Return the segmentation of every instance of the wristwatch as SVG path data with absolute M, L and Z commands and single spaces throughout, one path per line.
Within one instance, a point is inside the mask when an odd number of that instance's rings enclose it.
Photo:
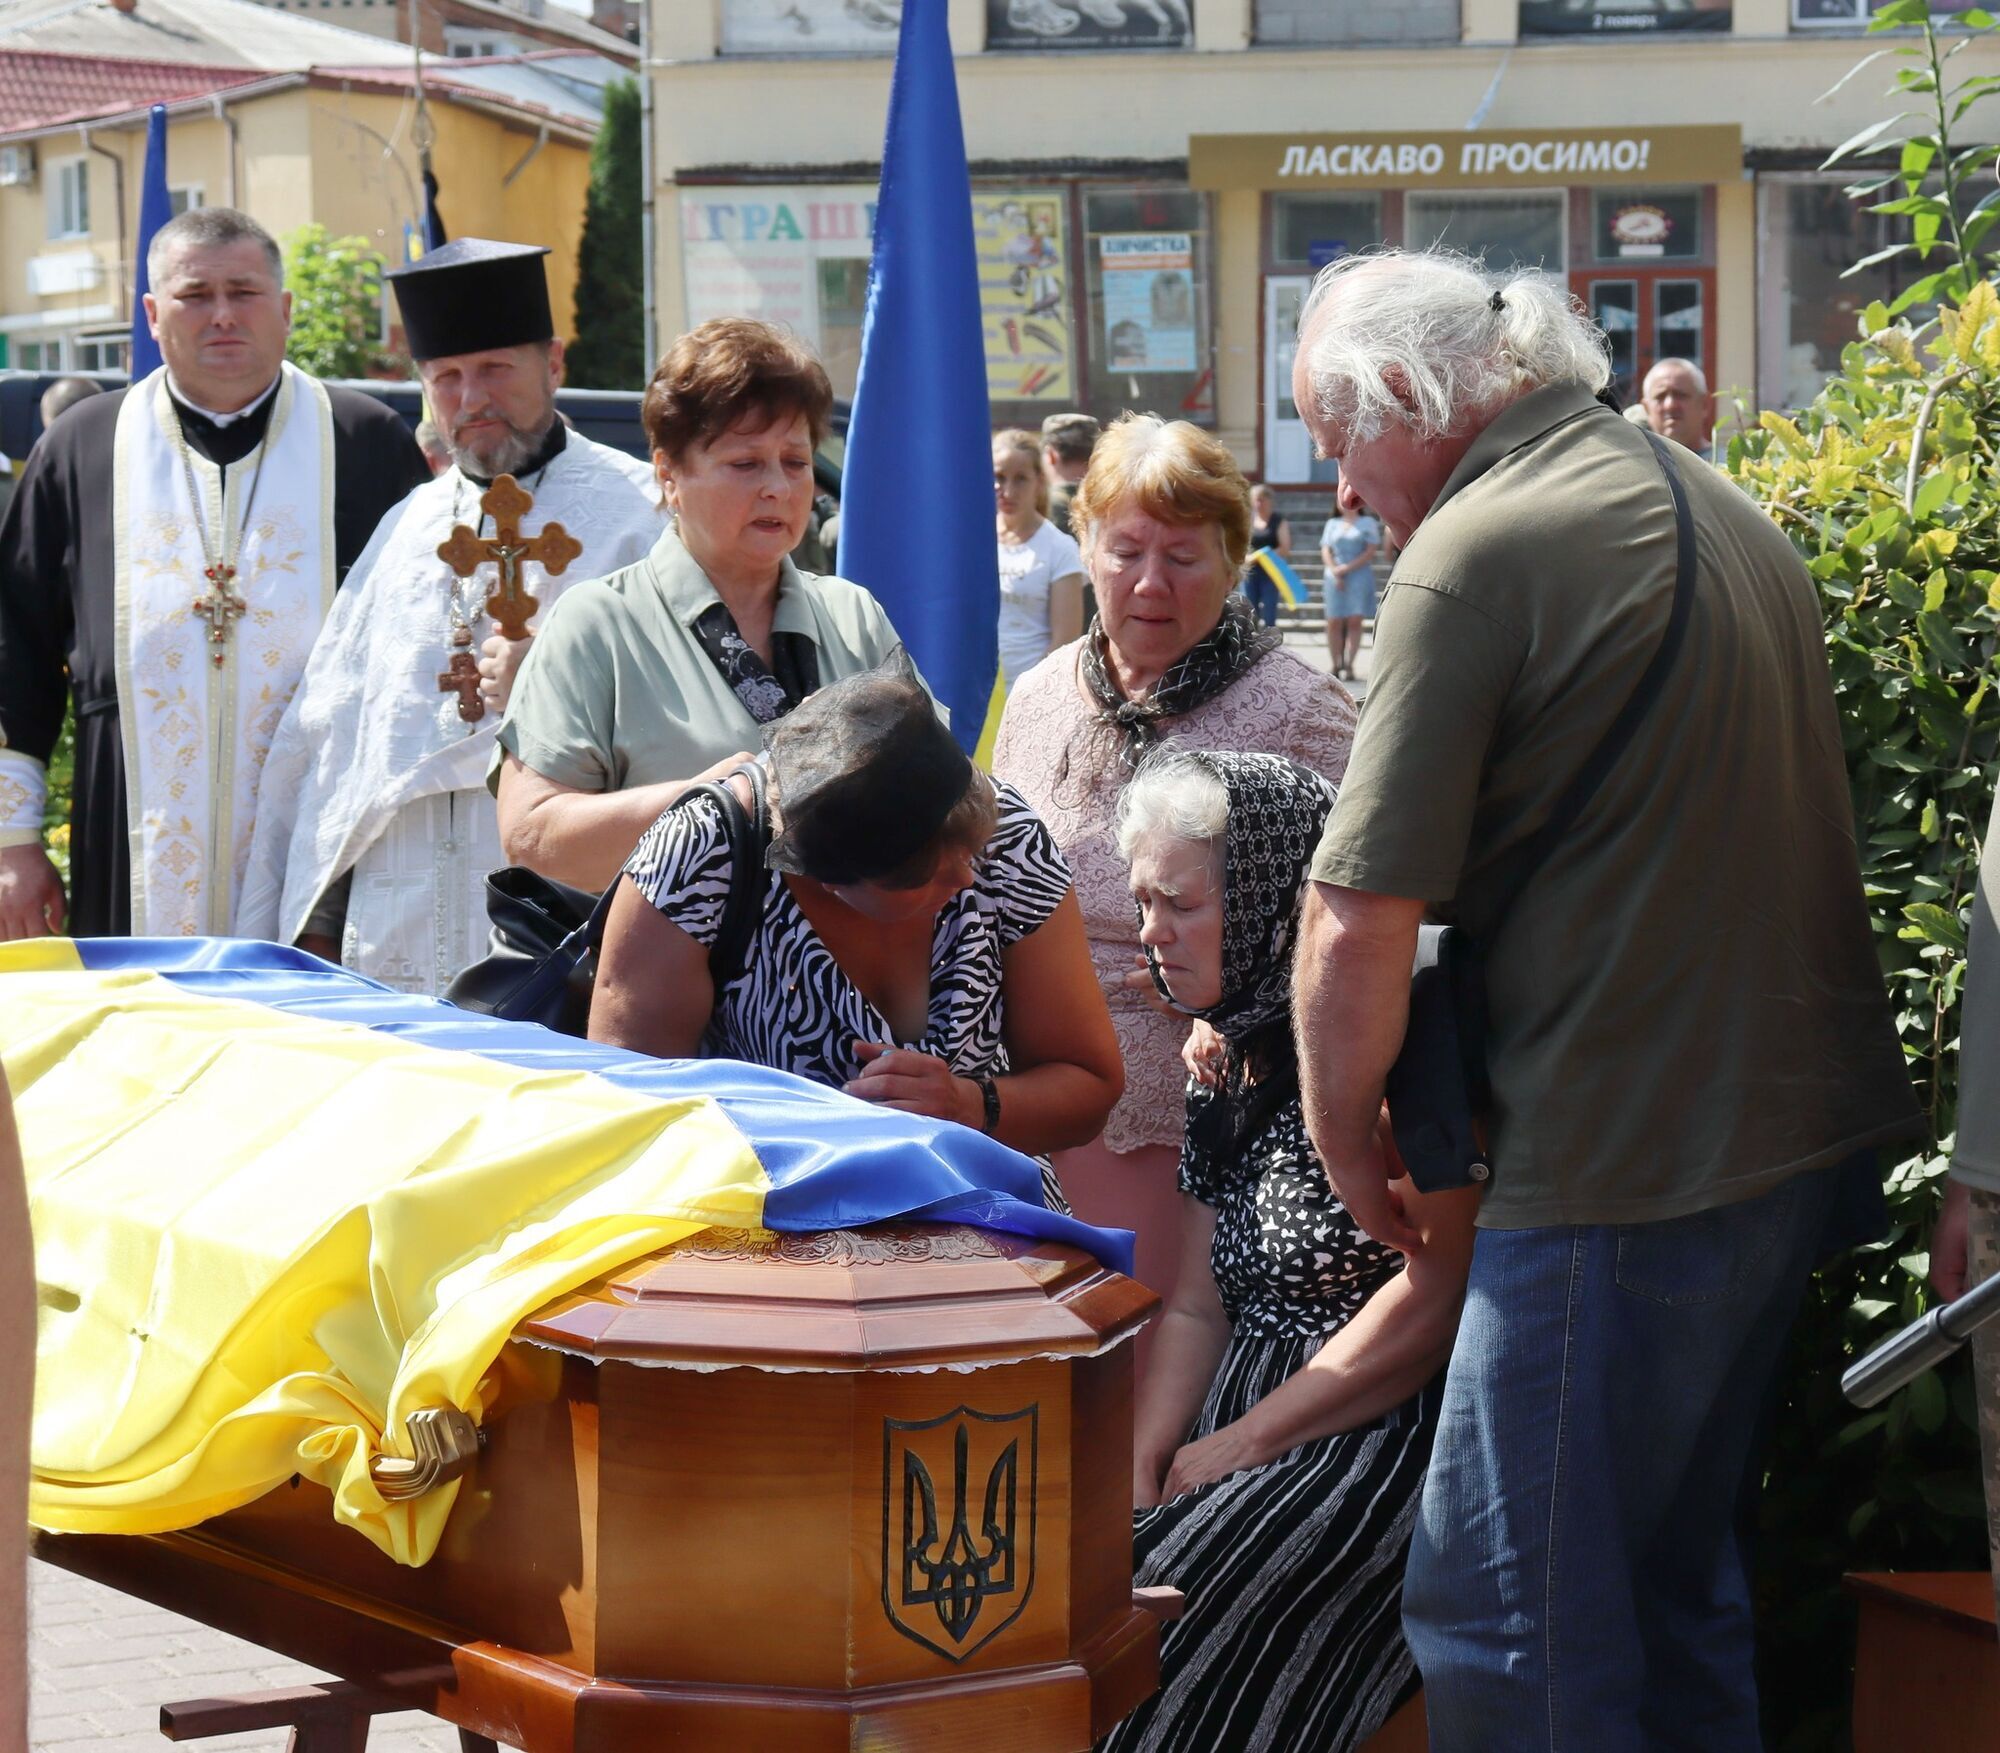
M 983 1107 L 982 1131 L 990 1136 L 996 1133 L 1000 1118 L 1001 1104 L 995 1079 L 990 1075 L 981 1074 L 974 1079 L 981 1092 Z

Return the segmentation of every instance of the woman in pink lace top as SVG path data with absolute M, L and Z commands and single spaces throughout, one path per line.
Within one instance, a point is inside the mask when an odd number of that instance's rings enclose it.
M 1101 437 L 1071 509 L 1100 612 L 1082 638 L 1060 647 L 1020 678 L 1008 700 L 996 745 L 995 773 L 1021 790 L 1050 830 L 1071 867 L 1099 979 L 1107 993 L 1125 1061 L 1125 1092 L 1095 1144 L 1056 1154 L 1057 1171 L 1077 1213 L 1093 1222 L 1137 1230 L 1139 1276 L 1162 1295 L 1170 1291 L 1179 1258 L 1180 1206 L 1176 1180 L 1184 1108 L 1181 1051 L 1190 1025 L 1157 994 L 1140 952 L 1138 924 L 1114 835 L 1115 805 L 1140 752 L 1162 738 L 1198 748 L 1286 754 L 1338 782 L 1345 769 L 1355 724 L 1354 702 L 1340 685 L 1288 653 L 1233 588 L 1247 549 L 1251 516 L 1247 484 L 1225 446 L 1192 424 L 1130 414 Z

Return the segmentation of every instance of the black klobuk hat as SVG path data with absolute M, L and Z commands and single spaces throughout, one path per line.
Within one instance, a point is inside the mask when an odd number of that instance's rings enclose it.
M 386 275 L 394 287 L 411 357 L 417 362 L 551 340 L 555 334 L 543 260 L 548 248 L 466 237 L 451 242 Z

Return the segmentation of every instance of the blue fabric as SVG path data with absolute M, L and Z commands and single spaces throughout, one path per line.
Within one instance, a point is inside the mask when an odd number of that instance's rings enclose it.
M 969 754 L 979 743 L 998 675 L 999 574 L 993 523 L 991 440 L 983 329 L 968 171 L 944 4 L 905 5 L 891 88 L 859 371 L 844 459 L 838 571 L 876 595 L 936 697 L 949 708 L 954 733 Z
M 166 166 L 167 142 L 167 112 L 164 104 L 155 104 L 149 111 L 146 153 L 140 190 L 131 332 L 129 381 L 135 383 L 161 365 L 162 357 L 149 325 L 142 298 L 151 290 L 147 255 L 154 236 L 172 217 Z
M 1795 1176 L 1760 1198 L 1649 1224 L 1479 1231 L 1404 1594 L 1404 1626 L 1423 1677 L 1433 1753 L 1484 1753 L 1493 1748 L 1548 1748 L 1554 1753 L 1754 1753 L 1760 1748 L 1750 1602 L 1739 1530 L 1768 1392 L 1811 1270 L 1841 1222 L 1851 1165 Z
M 1241 585 L 1244 594 L 1257 612 L 1262 624 L 1268 627 L 1276 624 L 1279 596 L 1276 583 L 1259 567 L 1253 566 L 1244 576 Z
M 729 1060 L 663 1060 L 465 1011 L 441 1000 L 405 995 L 296 949 L 247 939 L 79 939 L 74 947 L 89 970 L 150 970 L 188 990 L 360 1026 L 430 1047 L 478 1054 L 522 1069 L 590 1072 L 627 1091 L 668 1099 L 713 1099 L 752 1146 L 771 1181 L 763 1221 L 772 1230 L 806 1232 L 892 1221 L 954 1222 L 1074 1245 L 1127 1276 L 1133 1271 L 1131 1231 L 1099 1229 L 1046 1209 L 1038 1166 L 1027 1157 L 969 1128 L 880 1108 L 787 1073 Z

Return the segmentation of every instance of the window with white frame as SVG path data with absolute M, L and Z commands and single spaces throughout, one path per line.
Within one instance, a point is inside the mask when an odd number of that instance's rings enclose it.
M 79 157 L 54 162 L 48 166 L 47 201 L 47 235 L 52 240 L 87 238 L 90 234 L 89 189 L 89 163 L 87 158 Z
M 1856 28 L 1867 25 L 1873 14 L 1884 9 L 1891 0 L 1792 0 L 1792 25 L 1798 30 Z M 1934 16 L 1968 12 L 1983 5 L 1985 0 L 1932 0 L 1931 10 Z M 1949 17 L 1938 17 L 1938 23 L 1949 25 Z
M 119 371 L 128 369 L 130 339 L 128 331 L 77 335 L 72 342 L 72 364 L 75 369 L 83 371 Z
M 62 345 L 60 338 L 45 340 L 19 340 L 16 345 L 18 369 L 31 371 L 55 371 L 63 368 Z
M 168 191 L 170 214 L 176 216 L 205 204 L 205 192 L 203 184 L 170 186 Z

